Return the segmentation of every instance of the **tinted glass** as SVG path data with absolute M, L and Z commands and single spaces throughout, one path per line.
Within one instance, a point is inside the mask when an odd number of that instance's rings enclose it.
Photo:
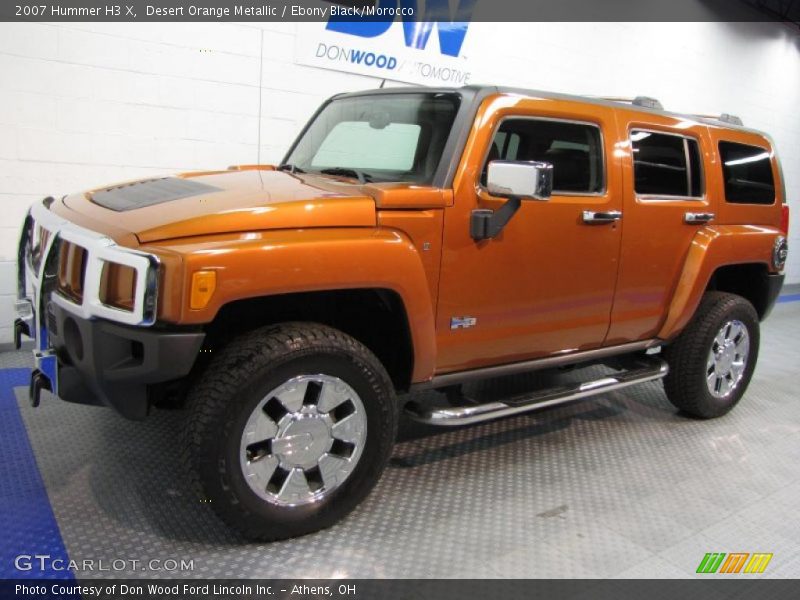
M 542 161 L 553 164 L 553 193 L 598 193 L 604 190 L 603 157 L 600 132 L 598 127 L 591 125 L 529 119 L 507 119 L 501 125 L 495 136 L 487 158 L 487 164 L 492 160 Z M 482 181 L 485 186 L 486 164 L 482 176 Z
M 775 198 L 775 191 L 772 168 L 769 152 L 763 148 L 730 142 L 720 142 L 719 147 L 722 163 L 726 201 L 735 203 L 773 204 Z
M 690 174 L 691 178 L 691 196 L 696 197 L 702 196 L 704 192 L 702 165 L 698 144 L 695 140 L 687 139 L 690 161 L 691 170 Z
M 634 168 L 634 184 L 636 193 L 644 195 L 691 197 L 698 197 L 703 195 L 703 186 L 702 165 L 698 145 L 695 140 L 675 135 L 670 135 L 634 130 L 631 134 Z M 690 160 L 687 164 L 687 154 Z
M 330 169 L 356 170 L 368 181 L 404 181 L 422 183 L 430 183 L 439 164 L 459 106 L 459 95 L 447 93 L 411 93 L 362 96 L 335 99 L 320 112 L 302 135 L 284 162 L 292 164 L 306 172 L 317 172 Z

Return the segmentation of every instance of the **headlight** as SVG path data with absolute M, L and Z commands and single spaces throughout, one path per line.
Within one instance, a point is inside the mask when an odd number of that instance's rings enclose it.
M 59 253 L 58 280 L 58 290 L 63 294 L 74 302 L 82 303 L 85 280 L 86 264 L 87 253 L 85 249 L 78 245 L 68 242 L 62 242 Z
M 134 307 L 134 298 L 137 280 L 137 274 L 135 269 L 129 266 L 106 261 L 103 265 L 100 283 L 99 297 L 101 304 L 126 311 L 132 312 Z

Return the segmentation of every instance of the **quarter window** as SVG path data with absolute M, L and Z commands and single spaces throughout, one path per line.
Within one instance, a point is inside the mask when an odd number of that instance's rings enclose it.
M 681 136 L 638 130 L 632 130 L 631 135 L 634 169 L 634 188 L 637 194 L 660 196 L 699 197 L 703 195 L 702 164 L 697 140 Z
M 772 204 L 775 199 L 775 189 L 770 154 L 768 150 L 758 147 L 731 142 L 720 142 L 719 147 L 722 164 L 726 201 L 733 203 Z
M 513 118 L 502 122 L 493 139 L 482 175 L 482 182 L 485 186 L 488 162 L 494 160 L 529 161 L 542 161 L 553 164 L 553 193 L 601 193 L 604 188 L 603 157 L 600 130 L 596 125 L 535 119 Z

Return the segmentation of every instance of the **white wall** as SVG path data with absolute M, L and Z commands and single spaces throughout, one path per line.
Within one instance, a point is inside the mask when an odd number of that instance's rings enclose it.
M 0 36 L 0 343 L 11 340 L 15 242 L 26 207 L 34 200 L 137 177 L 186 170 L 279 160 L 292 138 L 319 103 L 333 93 L 377 86 L 377 79 L 294 64 L 297 27 L 322 28 L 319 23 L 246 25 L 234 24 L 1 24 Z M 790 202 L 800 197 L 800 49 L 797 36 L 779 24 L 518 23 L 514 24 L 472 23 L 464 47 L 476 81 L 600 95 L 648 95 L 658 97 L 669 110 L 738 114 L 750 125 L 772 133 L 782 158 Z M 800 249 L 790 256 L 789 281 L 800 282 Z M 800 204 L 793 213 L 792 248 L 800 248 Z

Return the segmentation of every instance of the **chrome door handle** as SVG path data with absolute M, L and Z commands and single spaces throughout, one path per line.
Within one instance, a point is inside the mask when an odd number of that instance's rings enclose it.
M 686 212 L 684 216 L 684 222 L 688 224 L 705 224 L 711 221 L 715 218 L 715 214 L 708 212 Z
M 582 217 L 583 222 L 591 224 L 594 223 L 600 224 L 601 223 L 610 223 L 615 222 L 621 219 L 622 215 L 622 211 L 596 211 L 584 210 Z

